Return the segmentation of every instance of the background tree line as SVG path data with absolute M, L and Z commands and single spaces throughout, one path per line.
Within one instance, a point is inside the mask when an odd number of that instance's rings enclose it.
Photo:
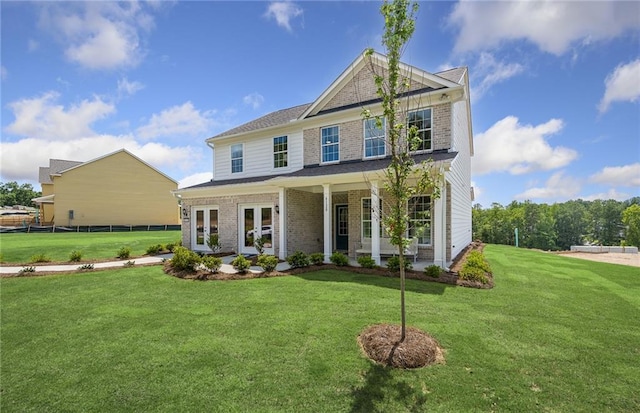
M 34 206 L 32 199 L 41 196 L 41 192 L 35 191 L 32 185 L 27 183 L 20 185 L 17 182 L 13 181 L 12 182 L 0 183 L 0 206 L 12 207 L 16 205 L 29 206 Z
M 579 199 L 551 205 L 534 203 L 530 201 L 519 202 L 515 201 L 506 206 L 494 202 L 490 208 L 485 209 L 479 204 L 473 205 L 473 238 L 488 243 L 515 245 L 515 229 L 518 228 L 518 239 L 520 247 L 548 250 L 568 250 L 573 245 L 593 244 L 615 246 L 619 245 L 640 246 L 640 197 L 635 197 L 625 201 L 605 200 L 586 201 Z

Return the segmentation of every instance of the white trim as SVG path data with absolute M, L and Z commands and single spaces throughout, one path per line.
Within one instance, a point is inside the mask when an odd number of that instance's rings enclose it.
M 332 252 L 332 210 L 333 208 L 332 203 L 331 184 L 324 183 L 323 186 L 323 223 L 324 235 L 323 239 L 324 249 L 324 263 L 330 263 L 330 259 Z
M 245 221 L 244 210 L 253 209 L 254 213 L 254 226 L 253 231 L 257 231 L 261 237 L 262 235 L 262 226 L 263 228 L 261 212 L 263 208 L 271 208 L 271 248 L 264 248 L 264 254 L 274 255 L 275 241 L 274 235 L 275 231 L 274 223 L 275 209 L 275 205 L 268 203 L 238 203 L 238 252 L 242 254 L 257 254 L 257 251 L 255 247 L 248 247 L 244 245 L 245 237 Z M 256 220 L 258 221 L 259 225 L 256 225 Z
M 190 222 L 191 228 L 191 249 L 195 251 L 205 251 L 209 252 L 210 250 L 206 243 L 206 239 L 210 234 L 209 230 L 211 226 L 210 217 L 210 211 L 214 210 L 217 211 L 217 225 L 218 235 L 220 235 L 220 209 L 218 205 L 198 205 L 191 207 L 191 218 Z M 199 245 L 197 242 L 197 211 L 203 211 L 203 244 Z

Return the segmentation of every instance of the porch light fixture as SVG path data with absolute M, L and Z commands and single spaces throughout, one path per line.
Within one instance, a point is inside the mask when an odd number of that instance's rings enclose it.
M 278 215 L 280 211 L 279 210 L 279 205 L 275 205 L 275 211 Z
M 188 219 L 189 217 L 189 213 L 187 208 L 185 207 L 182 208 L 182 213 L 183 219 Z
M 443 93 L 440 97 L 440 99 L 441 101 L 446 99 L 450 97 L 449 96 L 447 93 Z

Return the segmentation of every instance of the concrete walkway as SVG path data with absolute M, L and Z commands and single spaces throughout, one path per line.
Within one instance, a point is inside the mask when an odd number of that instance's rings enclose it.
M 35 267 L 35 275 L 39 272 L 76 272 L 80 267 L 87 263 L 74 263 L 72 264 L 49 265 L 43 264 L 28 264 L 20 266 L 0 266 L 0 274 L 17 274 L 23 269 L 27 267 Z M 115 268 L 124 267 L 127 262 L 132 261 L 136 265 L 146 265 L 159 264 L 166 260 L 171 259 L 174 254 L 163 254 L 155 256 L 148 256 L 123 260 L 93 263 L 93 268 L 98 269 Z M 222 272 L 232 274 L 237 272 L 230 263 L 237 255 L 228 256 L 222 257 L 223 263 L 220 270 Z M 276 270 L 281 271 L 291 268 L 285 261 L 277 265 Z M 250 271 L 256 273 L 261 273 L 263 268 L 256 266 L 251 266 Z
M 20 266 L 0 266 L 0 274 L 18 274 L 24 267 L 34 267 L 36 275 L 39 272 L 75 272 L 85 263 L 75 263 L 73 264 L 49 265 L 28 264 Z M 162 254 L 155 256 L 148 256 L 129 259 L 131 260 L 122 260 L 94 263 L 94 269 L 100 269 L 124 267 L 128 261 L 133 261 L 135 265 L 143 265 L 160 264 L 163 260 L 172 258 L 173 254 Z M 230 263 L 237 256 L 235 255 L 222 257 L 223 263 L 220 269 L 221 272 L 233 274 L 237 272 Z M 419 261 L 413 264 L 413 270 L 421 271 L 432 262 Z M 290 269 L 288 262 L 279 262 L 276 268 L 277 271 L 284 271 Z M 263 272 L 262 268 L 258 266 L 251 266 L 250 271 L 254 273 L 259 273 Z M 355 259 L 349 258 L 349 266 L 360 267 Z M 381 266 L 386 268 L 386 260 L 382 260 Z

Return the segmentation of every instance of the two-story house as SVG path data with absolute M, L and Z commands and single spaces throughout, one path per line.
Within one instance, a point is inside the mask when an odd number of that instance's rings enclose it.
M 363 108 L 378 116 L 382 110 L 372 72 L 382 73 L 387 65 L 386 56 L 376 53 L 369 57 L 363 52 L 314 102 L 274 112 L 207 139 L 206 143 L 213 151 L 214 175 L 211 181 L 175 191 L 182 201 L 183 244 L 193 250 L 208 251 L 206 240 L 210 234 L 218 234 L 223 250 L 247 254 L 257 253 L 253 241 L 262 236 L 265 240 L 265 252 L 284 258 L 298 250 L 308 253 L 323 252 L 327 261 L 333 251 L 344 251 L 352 256 L 365 240 L 370 247 L 372 258 L 380 263 L 380 244 L 385 240 L 380 211 L 385 214 L 384 170 L 390 162 L 386 128 L 362 116 Z M 457 68 L 433 74 L 402 63 L 401 71 L 410 81 L 410 89 L 401 98 L 408 126 L 416 126 L 421 142 L 414 154 L 415 161 L 431 159 L 442 174 L 440 198 L 434 199 L 428 193 L 412 198 L 409 235 L 418 245 L 418 258 L 445 267 L 471 242 L 472 231 L 471 220 L 472 191 L 470 180 L 470 159 L 473 149 L 468 73 L 466 68 Z

